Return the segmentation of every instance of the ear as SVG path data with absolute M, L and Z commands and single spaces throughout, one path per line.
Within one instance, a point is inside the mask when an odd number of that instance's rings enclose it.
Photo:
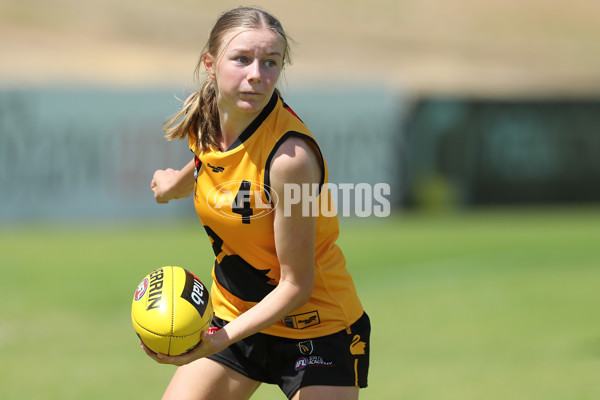
M 215 61 L 213 57 L 210 53 L 205 53 L 203 56 L 203 60 L 204 64 L 207 74 L 210 78 L 214 80 L 216 76 L 215 73 Z

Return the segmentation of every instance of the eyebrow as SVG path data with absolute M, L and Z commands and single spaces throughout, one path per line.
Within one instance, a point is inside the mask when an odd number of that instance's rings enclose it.
M 245 52 L 252 52 L 253 50 L 253 49 L 238 47 L 240 48 L 234 48 L 236 47 L 232 48 L 232 51 Z M 268 56 L 282 56 L 282 54 L 281 53 L 277 51 L 273 51 L 266 54 Z

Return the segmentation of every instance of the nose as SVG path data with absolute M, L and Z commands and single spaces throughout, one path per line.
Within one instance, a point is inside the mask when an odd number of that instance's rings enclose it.
M 248 80 L 251 81 L 255 82 L 259 82 L 262 80 L 261 69 L 260 61 L 256 58 L 248 67 Z

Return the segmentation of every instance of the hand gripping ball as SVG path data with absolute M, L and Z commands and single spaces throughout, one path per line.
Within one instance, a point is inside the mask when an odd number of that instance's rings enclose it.
M 174 266 L 165 266 L 155 270 L 146 276 L 137 287 L 132 302 L 132 321 L 135 332 L 149 349 L 155 352 L 170 355 L 179 355 L 191 350 L 201 341 L 201 332 L 208 329 L 213 315 L 213 311 L 208 290 L 194 274 L 180 267 Z

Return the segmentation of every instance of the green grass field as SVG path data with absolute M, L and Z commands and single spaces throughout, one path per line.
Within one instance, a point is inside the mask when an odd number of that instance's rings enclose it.
M 600 325 L 599 321 L 600 253 L 600 207 L 479 211 L 446 215 L 403 214 L 385 219 L 343 221 L 340 242 L 373 325 L 370 387 L 361 392 L 361 399 L 462 400 L 551 399 L 600 399 Z M 128 399 L 159 398 L 172 373 L 172 367 L 155 364 L 140 349 L 130 321 L 130 301 L 138 282 L 153 268 L 164 265 L 181 265 L 193 270 L 207 282 L 212 258 L 206 235 L 197 222 L 165 224 L 82 227 L 15 226 L 0 230 L 0 294 L 0 399 Z M 254 399 L 284 399 L 275 387 L 262 386 Z

